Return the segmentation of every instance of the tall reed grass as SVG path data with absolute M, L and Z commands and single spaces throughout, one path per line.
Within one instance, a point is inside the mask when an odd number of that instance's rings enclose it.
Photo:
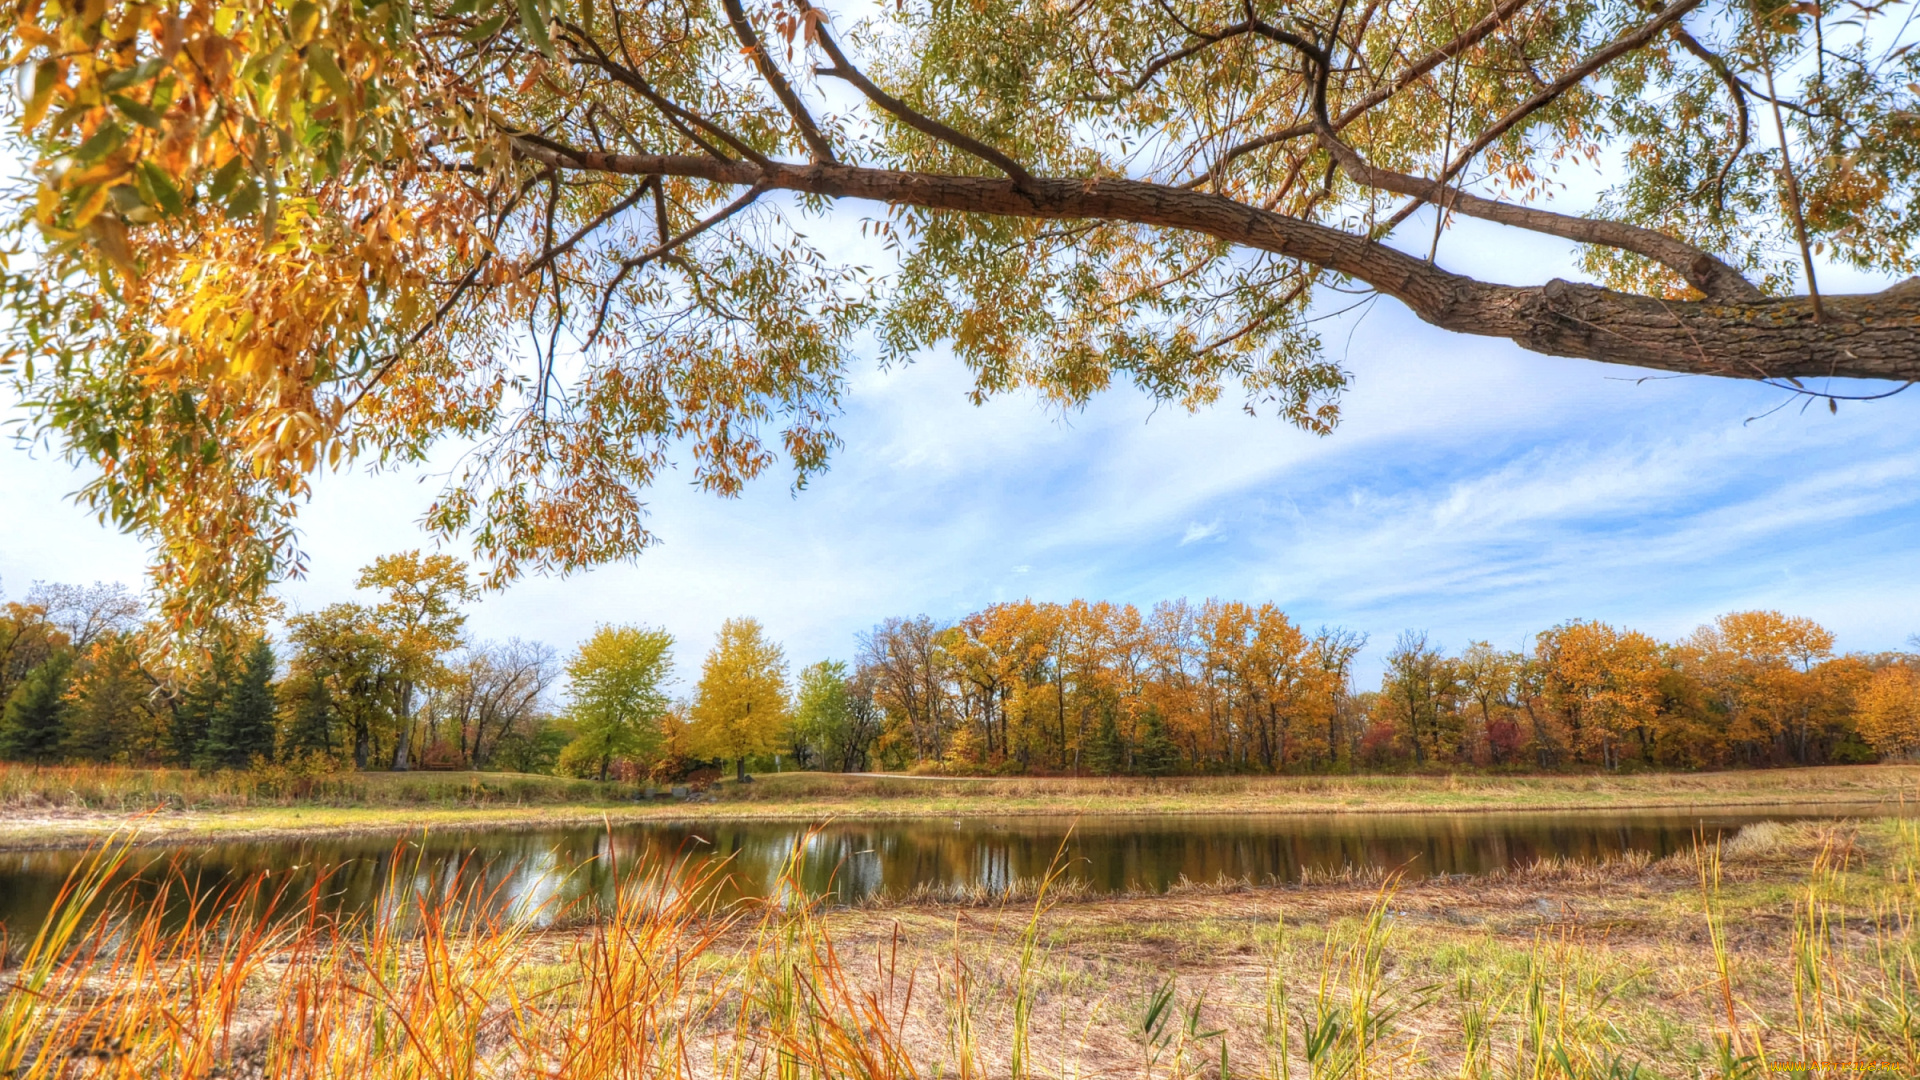
M 1631 989 L 1576 923 L 1541 920 L 1530 944 L 1442 980 L 1418 958 L 1421 933 L 1395 879 L 1350 894 L 1364 903 L 1315 927 L 1274 924 L 1265 951 L 1248 958 L 1250 995 L 1178 971 L 1116 972 L 1078 954 L 1054 930 L 1065 914 L 1045 882 L 1013 908 L 831 911 L 801 891 L 804 842 L 771 898 L 722 906 L 713 901 L 724 865 L 686 861 L 622 868 L 612 897 L 543 928 L 480 887 L 477 872 L 426 890 L 402 873 L 370 915 L 329 917 L 315 893 L 290 905 L 265 875 L 216 896 L 175 899 L 197 907 L 185 925 L 108 888 L 129 850 L 122 841 L 98 847 L 68 881 L 52 917 L 30 938 L 11 943 L 0 1001 L 0 1076 L 34 1080 L 92 1077 L 614 1080 L 947 1080 L 1124 1077 L 1158 1080 L 1378 1080 L 1395 1076 L 1468 1080 L 1652 1080 L 1659 1077 L 1868 1076 L 1876 1066 L 1840 1071 L 1808 1062 L 1886 1062 L 1879 1078 L 1920 1076 L 1920 823 L 1898 822 L 1891 861 L 1865 872 L 1851 843 L 1836 831 L 1784 902 L 1784 933 L 1761 941 L 1730 919 L 1723 850 L 1703 841 L 1690 859 L 1698 889 L 1673 892 L 1704 940 L 1705 974 L 1665 1009 L 1706 1018 L 1689 1030 L 1714 1042 L 1702 1055 L 1625 1023 L 1619 997 Z M 950 928 L 924 953 L 910 940 L 929 926 Z M 1237 904 L 1231 893 L 1188 897 L 1180 903 Z M 1752 998 L 1779 979 L 1777 1001 Z
M 521 774 L 462 772 L 372 773 L 276 765 L 252 770 L 201 771 L 94 765 L 40 766 L 0 762 L 0 806 L 14 813 L 81 811 L 136 813 L 154 810 L 224 810 L 301 805 L 366 806 L 448 806 L 603 803 L 632 797 L 632 785 L 603 784 L 593 781 Z

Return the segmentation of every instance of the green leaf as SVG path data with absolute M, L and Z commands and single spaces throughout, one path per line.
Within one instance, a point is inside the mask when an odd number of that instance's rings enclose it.
M 134 185 L 118 184 L 109 189 L 109 195 L 116 211 L 123 215 L 148 205 L 140 192 Z
M 167 65 L 163 58 L 154 57 L 141 62 L 133 67 L 116 72 L 102 80 L 101 88 L 110 93 L 122 90 L 148 81 L 160 73 Z
M 78 162 L 82 164 L 90 163 L 111 153 L 125 142 L 128 132 L 117 123 L 109 122 L 99 128 L 75 149 L 72 156 Z
M 177 215 L 185 209 L 184 201 L 178 189 L 162 169 L 152 162 L 144 161 L 139 164 L 140 175 L 145 182 L 152 195 L 152 201 L 169 215 Z
M 235 155 L 215 173 L 208 195 L 217 200 L 224 199 L 241 177 L 245 168 L 245 161 L 241 156 Z
M 237 217 L 250 217 L 258 212 L 263 202 L 263 195 L 258 185 L 250 177 L 236 189 L 227 202 L 227 207 L 230 214 Z
M 34 63 L 31 80 L 32 88 L 21 121 L 22 128 L 30 130 L 38 126 L 50 106 L 58 75 L 57 66 L 51 63 Z
M 316 46 L 307 53 L 308 66 L 327 84 L 336 99 L 344 102 L 350 100 L 351 92 L 346 76 L 337 63 L 331 49 L 324 46 Z
M 148 105 L 137 102 L 121 94 L 112 94 L 109 99 L 119 111 L 130 119 L 144 126 L 157 129 L 162 125 L 163 115 L 160 111 Z
M 311 39 L 319 20 L 319 7 L 310 0 L 297 0 L 289 12 L 289 23 L 291 35 L 296 42 L 302 44 Z
M 484 41 L 496 34 L 508 18 L 507 13 L 503 12 L 462 33 L 458 36 L 469 43 L 476 44 Z
M 549 34 L 545 19 L 541 11 L 539 0 L 517 0 L 520 21 L 527 31 L 532 44 L 545 56 L 552 58 L 556 56 Z

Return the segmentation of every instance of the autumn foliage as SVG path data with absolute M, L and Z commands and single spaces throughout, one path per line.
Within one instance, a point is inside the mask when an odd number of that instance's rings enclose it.
M 888 620 L 864 638 L 858 673 L 848 677 L 886 716 L 873 753 L 893 766 L 957 772 L 1145 773 L 1322 771 L 1460 765 L 1524 768 L 1690 768 L 1836 763 L 1907 755 L 1920 747 L 1920 667 L 1906 654 L 1835 656 L 1832 635 L 1809 620 L 1764 611 L 1729 614 L 1675 643 L 1598 622 L 1574 621 L 1540 632 L 1529 650 L 1506 651 L 1478 642 L 1450 655 L 1411 633 L 1393 643 L 1378 689 L 1357 689 L 1351 673 L 1363 639 L 1335 629 L 1307 632 L 1271 604 L 1178 600 L 1151 608 L 1090 602 L 998 604 L 942 627 L 925 618 Z
M 630 558 L 651 544 L 646 493 L 677 462 L 706 490 L 730 495 L 783 462 L 799 485 L 828 467 L 843 397 L 857 365 L 948 354 L 968 367 L 974 401 L 1017 391 L 1068 409 L 1127 384 L 1158 404 L 1195 409 L 1226 401 L 1321 434 L 1333 430 L 1351 374 L 1320 341 L 1319 320 L 1354 287 L 1390 297 L 1437 328 L 1504 339 L 1536 353 L 1766 382 L 1786 395 L 1841 400 L 1828 378 L 1920 380 L 1920 291 L 1911 280 L 1920 233 L 1920 67 L 1909 1 L 1414 0 L 1395 6 L 1312 0 L 1263 7 L 1238 0 L 816 4 L 808 0 L 441 0 L 20 0 L 0 20 L 0 48 L 17 94 L 0 132 L 23 175 L 0 193 L 0 367 L 27 433 L 85 470 L 83 504 L 151 545 L 153 575 L 175 628 L 195 627 L 305 565 L 294 522 L 316 476 L 333 468 L 415 466 L 437 451 L 459 454 L 423 518 L 435 538 L 468 543 L 487 583 Z M 1462 219 L 1576 248 L 1583 281 L 1495 282 L 1456 272 L 1447 226 Z M 1829 259 L 1889 288 L 1853 296 L 1817 291 L 1816 260 Z

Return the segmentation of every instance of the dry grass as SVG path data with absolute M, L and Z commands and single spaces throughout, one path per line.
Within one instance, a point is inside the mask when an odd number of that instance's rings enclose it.
M 143 813 L 158 810 L 230 810 L 298 806 L 481 806 L 609 803 L 631 798 L 631 787 L 531 774 L 467 772 L 352 772 L 300 775 L 284 769 L 205 772 L 183 769 L 154 769 L 96 765 L 40 766 L 0 762 L 0 811 L 13 815 L 47 812 Z
M 1885 1060 L 1888 1076 L 1920 1076 L 1920 824 L 1883 822 L 1752 827 L 1718 851 L 1596 864 L 1547 863 L 1486 877 L 1393 884 L 1356 880 L 1277 888 L 1229 881 L 1189 885 L 1166 895 L 1099 900 L 1033 884 L 1011 896 L 901 897 L 891 906 L 827 911 L 791 900 L 712 911 L 691 900 L 701 884 L 665 866 L 634 875 L 599 917 L 573 929 L 539 931 L 497 918 L 484 896 L 435 907 L 396 890 L 379 920 L 329 922 L 315 914 L 266 925 L 247 918 L 247 895 L 207 909 L 195 932 L 165 933 L 151 905 L 131 911 L 93 893 L 123 849 L 102 850 L 38 940 L 20 944 L 0 1011 L 0 1071 L 16 1076 L 689 1078 L 740 1080 L 1099 1077 L 1343 1080 L 1392 1076 L 1546 1080 L 1764 1075 L 1793 1060 Z M 90 924 L 80 913 L 90 906 L 113 914 Z
M 1028 777 L 992 778 L 899 777 L 801 773 L 762 776 L 750 785 L 723 784 L 716 790 L 724 804 L 806 804 L 936 815 L 943 812 L 1287 812 L 1322 813 L 1330 811 L 1419 812 L 1436 810 L 1645 808 L 1671 806 L 1873 803 L 1912 799 L 1920 789 L 1920 765 L 1877 765 L 1686 773 L 1571 774 L 1445 773 L 1402 775 L 1350 775 L 1112 778 Z
M 153 842 L 357 833 L 399 833 L 426 826 L 438 829 L 560 825 L 662 819 L 765 819 L 1218 814 L 1287 814 L 1614 810 L 1773 806 L 1855 808 L 1897 804 L 1920 793 L 1920 766 L 1888 765 L 1676 774 L 1336 776 L 1288 777 L 928 779 L 789 773 L 718 785 L 713 802 L 632 803 L 633 788 L 517 773 L 349 773 L 306 781 L 275 775 L 86 767 L 44 768 L 0 764 L 0 848 L 90 844 L 140 818 L 143 837 Z

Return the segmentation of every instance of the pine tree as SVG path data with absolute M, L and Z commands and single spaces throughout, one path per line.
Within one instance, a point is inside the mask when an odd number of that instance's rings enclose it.
M 271 647 L 261 638 L 248 653 L 241 671 L 228 684 L 210 718 L 195 761 L 203 768 L 245 768 L 257 757 L 272 758 L 274 750 L 274 699 L 272 683 L 275 662 Z
M 170 729 L 172 757 L 178 765 L 196 765 L 201 758 L 203 745 L 215 717 L 223 707 L 229 686 L 233 679 L 231 654 L 223 644 L 216 644 L 212 650 L 205 668 L 191 681 L 175 709 Z
M 1121 737 L 1112 709 L 1102 709 L 1101 720 L 1087 749 L 1086 760 L 1089 770 L 1098 775 L 1113 775 L 1124 771 L 1126 764 L 1126 747 Z
M 334 716 L 334 703 L 325 679 L 309 673 L 290 677 L 281 687 L 291 699 L 288 719 L 282 732 L 280 751 L 282 757 L 289 760 L 313 753 L 330 755 L 334 750 L 332 728 Z
M 72 666 L 72 653 L 62 650 L 31 670 L 9 697 L 0 716 L 0 757 L 20 761 L 48 762 L 59 756 L 65 732 L 65 721 L 69 706 L 65 698 Z
M 62 752 L 67 758 L 103 762 L 134 756 L 152 748 L 147 705 L 148 684 L 140 676 L 132 649 L 124 640 L 110 640 L 93 645 L 81 674 L 74 680 L 73 699 L 66 718 Z
M 1177 747 L 1169 736 L 1163 719 L 1158 709 L 1148 709 L 1144 715 L 1140 740 L 1135 759 L 1137 769 L 1141 774 L 1149 776 L 1163 776 L 1177 771 L 1180 765 L 1180 755 Z

